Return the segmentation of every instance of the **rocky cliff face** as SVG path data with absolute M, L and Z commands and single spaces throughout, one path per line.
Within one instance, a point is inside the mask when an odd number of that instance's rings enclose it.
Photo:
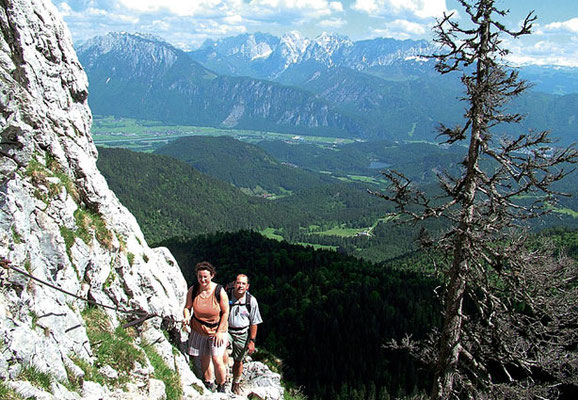
M 199 398 L 199 382 L 190 371 L 185 357 L 173 348 L 161 330 L 161 325 L 172 327 L 180 317 L 186 291 L 186 283 L 175 260 L 165 248 L 149 248 L 135 219 L 110 190 L 96 167 L 97 152 L 89 133 L 91 116 L 87 103 L 87 80 L 74 52 L 70 37 L 49 0 L 0 0 L 0 199 L 0 365 L 0 375 L 3 385 L 24 395 L 47 398 L 164 398 L 164 384 L 154 378 L 154 368 L 146 356 L 133 371 L 113 371 L 105 365 L 98 365 L 95 346 L 87 336 L 86 310 L 88 306 L 86 299 L 106 306 L 103 318 L 113 327 L 144 314 L 156 315 L 137 327 L 133 341 L 136 345 L 149 343 L 169 367 L 177 371 L 185 398 Z M 122 389 L 92 381 L 86 372 L 86 365 L 100 367 L 106 377 L 125 372 L 129 380 Z M 31 383 L 25 372 L 32 370 L 50 377 L 50 388 L 39 388 Z M 74 380 L 80 386 L 75 390 L 64 386 Z M 140 313 L 125 313 L 118 310 L 134 310 Z

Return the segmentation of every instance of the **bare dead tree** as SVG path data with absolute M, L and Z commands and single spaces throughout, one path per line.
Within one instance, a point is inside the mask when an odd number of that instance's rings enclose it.
M 420 221 L 430 218 L 446 218 L 451 228 L 432 244 L 436 252 L 443 255 L 446 262 L 439 266 L 444 280 L 443 306 L 444 320 L 434 353 L 435 375 L 431 399 L 500 397 L 500 393 L 522 393 L 526 389 L 550 399 L 556 387 L 542 387 L 533 380 L 538 368 L 546 372 L 545 363 L 553 361 L 552 353 L 560 355 L 577 336 L 568 333 L 573 325 L 576 329 L 576 262 L 546 260 L 547 253 L 530 248 L 527 237 L 521 229 L 525 220 L 546 214 L 560 195 L 551 186 L 568 174 L 578 157 L 574 146 L 563 148 L 553 146 L 548 132 L 531 132 L 517 137 L 497 136 L 496 132 L 510 123 L 519 123 L 523 116 L 504 112 L 506 103 L 529 87 L 505 61 L 508 51 L 503 45 L 503 36 L 515 38 L 529 34 L 536 17 L 530 11 L 518 31 L 511 31 L 497 20 L 509 12 L 496 8 L 494 0 L 458 0 L 465 11 L 466 20 L 457 23 L 454 14 L 444 15 L 434 28 L 439 50 L 436 68 L 443 75 L 461 70 L 467 106 L 464 125 L 451 128 L 441 124 L 439 133 L 446 143 L 468 143 L 459 176 L 445 172 L 438 177 L 443 195 L 431 197 L 417 188 L 403 174 L 393 171 L 383 173 L 390 182 L 389 191 L 377 195 L 394 203 L 399 216 L 411 221 Z M 537 278 L 555 270 L 563 285 L 553 290 Z M 575 296 L 570 313 L 559 307 L 561 300 L 569 301 L 568 292 Z M 559 370 L 576 368 L 575 358 L 562 357 L 565 366 L 557 365 Z M 552 369 L 553 381 L 563 378 Z M 532 201 L 520 202 L 521 196 Z M 543 355 L 547 346 L 550 356 Z M 556 337 L 567 332 L 563 339 Z

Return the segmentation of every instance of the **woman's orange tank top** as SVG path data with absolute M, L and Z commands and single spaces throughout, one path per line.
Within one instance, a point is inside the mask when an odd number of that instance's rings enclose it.
M 216 298 L 215 293 L 216 287 L 206 299 L 197 294 L 193 300 L 193 314 L 195 318 L 192 318 L 192 329 L 205 335 L 214 336 L 217 331 L 221 313 L 221 308 Z M 214 328 L 207 326 L 198 321 L 197 319 L 210 324 L 215 324 Z

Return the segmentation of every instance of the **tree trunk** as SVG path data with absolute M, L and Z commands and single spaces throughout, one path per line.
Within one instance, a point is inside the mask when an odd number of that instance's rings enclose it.
M 441 334 L 439 355 L 431 398 L 437 400 L 444 400 L 449 399 L 452 393 L 453 383 L 461 350 L 462 324 L 463 316 L 462 309 L 464 294 L 466 289 L 469 266 L 470 253 L 471 226 L 474 219 L 475 205 L 475 197 L 478 186 L 476 169 L 478 163 L 481 140 L 481 131 L 479 126 L 483 126 L 483 119 L 475 118 L 472 127 L 472 135 L 468 152 L 467 172 L 465 177 L 464 194 L 462 205 L 462 212 L 459 227 L 454 240 L 454 247 L 452 265 L 448 275 L 449 282 L 445 298 L 444 323 Z M 474 104 L 472 109 L 475 114 L 478 105 Z
M 483 89 L 489 76 L 489 72 L 486 61 L 490 36 L 490 7 L 484 11 L 484 20 L 479 28 L 480 38 L 480 45 L 478 51 L 475 90 L 469 89 L 471 107 L 469 117 L 472 122 L 470 143 L 466 163 L 467 167 L 464 179 L 464 186 L 463 199 L 461 203 L 462 211 L 458 229 L 454 242 L 454 249 L 452 265 L 449 275 L 449 284 L 446 299 L 443 328 L 440 341 L 440 350 L 431 398 L 437 400 L 448 400 L 452 395 L 453 385 L 461 350 L 462 326 L 463 316 L 462 311 L 463 299 L 466 288 L 470 256 L 471 225 L 474 219 L 475 207 L 475 198 L 478 187 L 478 164 L 483 135 L 487 128 L 487 123 L 484 113 L 485 98 Z
M 462 311 L 463 297 L 466 286 L 466 281 L 465 274 L 468 268 L 468 262 L 463 256 L 463 249 L 461 247 L 455 249 L 454 260 L 450 274 L 450 286 L 447 293 L 444 323 L 440 344 L 440 351 L 437 369 L 432 392 L 431 399 L 442 400 L 449 399 L 452 392 L 454 376 L 457 366 L 461 349 L 462 317 Z

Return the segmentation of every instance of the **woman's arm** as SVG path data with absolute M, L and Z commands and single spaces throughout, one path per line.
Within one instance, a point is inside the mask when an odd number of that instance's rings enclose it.
M 183 318 L 182 325 L 184 326 L 188 326 L 190 322 L 191 316 L 191 312 L 193 304 L 192 293 L 193 287 L 189 288 L 189 289 L 187 293 L 185 306 L 183 310 Z
M 229 300 L 226 292 L 223 287 L 221 289 L 220 300 L 221 316 L 218 329 L 217 330 L 216 341 L 216 345 L 219 346 L 226 340 L 227 335 L 227 331 L 229 312 Z

